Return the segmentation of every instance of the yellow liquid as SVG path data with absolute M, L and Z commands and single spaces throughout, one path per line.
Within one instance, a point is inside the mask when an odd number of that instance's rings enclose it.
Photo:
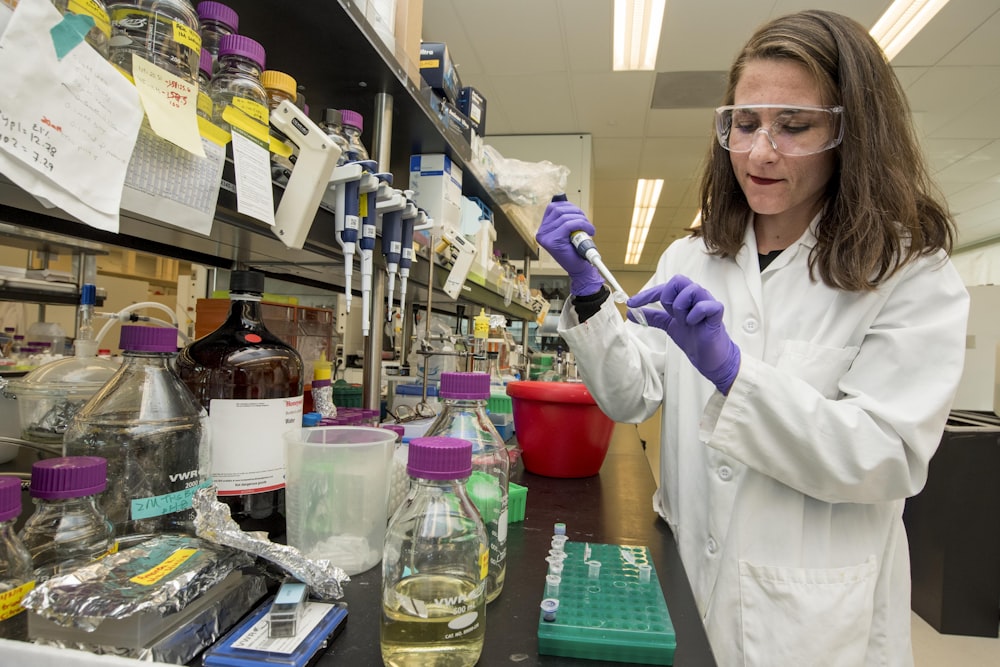
M 386 667 L 471 667 L 479 660 L 485 636 L 485 588 L 483 583 L 437 575 L 416 575 L 404 579 L 384 595 L 381 631 L 381 654 Z

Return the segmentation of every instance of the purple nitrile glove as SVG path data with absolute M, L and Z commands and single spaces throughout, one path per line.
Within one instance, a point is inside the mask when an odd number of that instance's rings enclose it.
M 582 230 L 593 237 L 595 229 L 584 213 L 575 205 L 567 201 L 553 201 L 546 207 L 536 238 L 540 246 L 546 249 L 570 277 L 570 291 L 572 295 L 581 296 L 592 295 L 599 291 L 604 281 L 597 269 L 579 254 L 570 241 L 571 233 Z
M 683 275 L 675 275 L 664 285 L 659 285 L 642 291 L 629 299 L 626 306 L 633 308 L 656 302 L 662 305 L 664 309 L 642 309 L 648 324 L 664 330 L 684 352 L 697 370 L 717 387 L 721 393 L 727 394 L 739 371 L 741 355 L 739 350 L 726 331 L 722 319 L 724 308 L 706 289 Z

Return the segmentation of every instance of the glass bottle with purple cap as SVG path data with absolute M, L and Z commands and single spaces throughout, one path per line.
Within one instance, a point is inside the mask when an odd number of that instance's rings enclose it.
M 106 489 L 108 477 L 107 461 L 102 457 L 88 456 L 67 456 L 37 461 L 32 466 L 29 491 L 35 505 L 34 511 L 18 534 L 32 557 L 35 575 L 38 583 L 69 570 L 85 565 L 108 554 L 115 546 L 114 529 L 98 502 L 98 495 Z

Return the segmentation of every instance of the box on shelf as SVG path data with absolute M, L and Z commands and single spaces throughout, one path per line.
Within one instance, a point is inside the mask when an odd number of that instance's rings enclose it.
M 469 86 L 460 88 L 457 105 L 458 109 L 468 118 L 472 125 L 474 131 L 480 136 L 485 136 L 486 132 L 486 98 L 476 88 Z
M 457 102 L 461 85 L 459 74 L 452 60 L 446 44 L 442 42 L 422 42 L 420 49 L 420 70 L 423 80 L 432 88 L 451 102 Z
M 414 192 L 414 198 L 418 205 L 425 210 L 430 217 L 445 227 L 457 231 L 461 224 L 462 190 L 462 170 L 445 154 L 423 154 L 410 156 L 409 188 Z
M 471 145 L 473 136 L 475 132 L 472 124 L 468 117 L 455 105 L 449 102 L 445 102 L 444 109 L 446 118 L 445 129 L 445 133 L 448 137 L 462 141 Z

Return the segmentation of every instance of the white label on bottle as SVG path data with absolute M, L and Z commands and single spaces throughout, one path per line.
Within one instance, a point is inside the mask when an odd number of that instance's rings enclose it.
M 285 485 L 285 471 L 283 433 L 301 427 L 303 411 L 303 396 L 269 399 L 213 399 L 210 403 L 209 412 L 212 434 L 212 476 L 220 495 L 241 495 L 261 493 L 282 489 Z

